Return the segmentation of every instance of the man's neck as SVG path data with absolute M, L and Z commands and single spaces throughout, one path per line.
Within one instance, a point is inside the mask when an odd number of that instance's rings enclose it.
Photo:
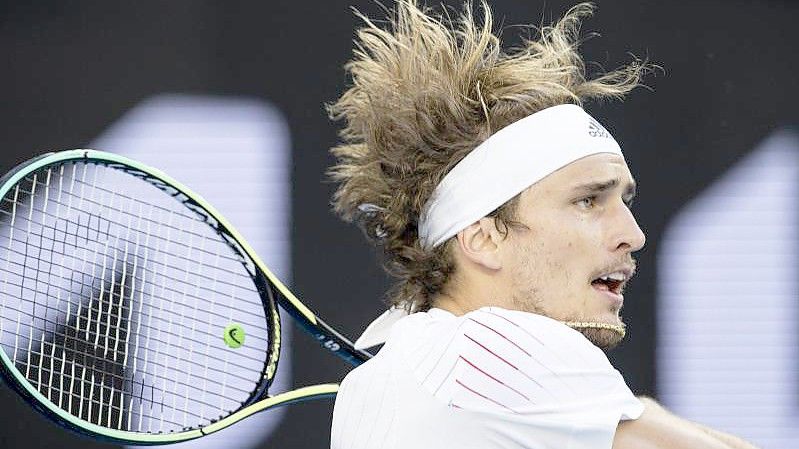
M 433 307 L 439 308 L 447 311 L 457 316 L 460 316 L 483 307 L 494 306 L 510 309 L 514 309 L 509 294 L 503 289 L 499 288 L 495 288 L 487 283 L 480 285 L 474 285 L 478 283 L 458 283 L 458 286 L 452 286 L 444 292 L 438 294 L 433 300 Z

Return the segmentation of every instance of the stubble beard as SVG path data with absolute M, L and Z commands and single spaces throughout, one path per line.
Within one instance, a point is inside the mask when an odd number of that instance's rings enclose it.
M 538 314 L 561 322 L 582 334 L 593 344 L 604 351 L 612 349 L 618 345 L 626 336 L 626 326 L 619 316 L 619 323 L 608 323 L 581 316 L 562 317 L 556 316 L 545 309 L 535 287 L 516 292 L 512 299 L 515 310 Z
M 551 318 L 561 322 L 566 325 L 579 332 L 584 336 L 593 344 L 604 351 L 607 351 L 617 346 L 626 336 L 626 325 L 622 322 L 612 324 L 594 320 L 589 318 L 576 317 L 564 319 L 549 313 L 540 305 L 542 301 L 520 301 L 513 299 L 517 310 L 533 313 Z
M 604 351 L 610 350 L 618 345 L 626 337 L 626 326 L 619 315 L 617 323 L 609 323 L 598 321 L 594 318 L 577 315 L 564 317 L 555 315 L 545 309 L 541 295 L 534 283 L 529 282 L 528 275 L 533 269 L 528 261 L 521 270 L 514 274 L 512 303 L 515 309 L 544 316 L 561 322 L 582 334 L 593 344 Z M 525 247 L 526 252 L 531 255 L 524 259 L 529 261 L 534 259 L 532 252 L 529 248 Z
M 604 351 L 612 349 L 618 345 L 626 336 L 626 327 L 624 323 L 614 324 L 583 320 L 567 320 L 563 323 L 576 330 L 585 336 L 590 342 Z

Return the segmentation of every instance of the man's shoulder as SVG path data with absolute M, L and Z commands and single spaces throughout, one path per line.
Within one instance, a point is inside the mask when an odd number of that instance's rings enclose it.
M 392 365 L 386 352 L 381 351 L 374 357 L 350 371 L 342 381 L 335 402 L 331 435 L 331 447 L 351 449 L 356 448 L 370 449 L 376 447 L 387 448 L 394 447 L 395 431 L 399 393 L 393 380 Z
M 539 405 L 575 396 L 585 389 L 573 387 L 573 382 L 579 383 L 587 379 L 585 373 L 615 373 L 604 354 L 581 334 L 558 321 L 536 314 L 493 307 L 485 307 L 457 317 L 442 311 L 424 314 L 415 314 L 398 322 L 387 344 L 390 356 L 399 362 L 423 389 L 445 403 L 460 407 L 478 404 L 504 410 L 512 410 L 534 403 Z
M 603 353 L 586 339 L 583 335 L 560 322 L 544 316 L 528 312 L 509 310 L 497 307 L 484 307 L 459 316 L 435 309 L 429 312 L 414 314 L 398 322 L 393 329 L 384 350 L 401 353 L 413 367 L 425 363 L 435 363 L 437 359 L 453 352 L 461 355 L 487 353 L 511 360 L 525 360 L 535 356 L 538 360 L 549 364 L 578 363 L 583 366 L 607 360 Z M 556 357 L 564 353 L 571 354 L 568 358 Z
M 391 373 L 391 363 L 388 359 L 389 353 L 381 350 L 380 352 L 370 359 L 356 367 L 347 373 L 341 383 L 341 390 L 346 389 L 350 385 L 361 385 L 366 382 L 372 383 L 376 379 L 388 380 L 386 374 Z

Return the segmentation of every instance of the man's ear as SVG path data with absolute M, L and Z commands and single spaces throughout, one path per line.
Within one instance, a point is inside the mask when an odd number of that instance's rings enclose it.
M 502 264 L 499 254 L 499 249 L 498 240 L 500 236 L 494 223 L 494 219 L 484 217 L 469 226 L 457 234 L 457 239 L 460 250 L 468 260 L 485 268 L 492 270 L 498 270 L 502 268 Z

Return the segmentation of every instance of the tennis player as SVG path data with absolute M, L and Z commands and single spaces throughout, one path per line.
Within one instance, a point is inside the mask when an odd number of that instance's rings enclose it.
M 589 78 L 577 49 L 579 22 L 593 11 L 589 3 L 576 6 L 553 26 L 541 28 L 538 40 L 526 40 L 521 48 L 505 53 L 493 31 L 490 9 L 483 3 L 483 22 L 477 23 L 468 4 L 457 19 L 419 7 L 414 0 L 399 1 L 385 29 L 368 20 L 359 32 L 354 59 L 347 65 L 354 83 L 330 109 L 332 118 L 344 120 L 343 144 L 332 150 L 339 162 L 331 172 L 340 184 L 333 203 L 344 219 L 357 221 L 384 250 L 387 268 L 399 280 L 390 294 L 392 308 L 370 325 L 356 344 L 363 348 L 385 343 L 375 358 L 351 372 L 344 380 L 335 405 L 331 442 L 333 449 L 550 448 L 556 449 L 647 448 L 753 448 L 743 440 L 676 417 L 651 399 L 635 397 L 602 351 L 619 343 L 626 331 L 620 316 L 624 287 L 636 271 L 632 255 L 644 246 L 645 238 L 629 208 L 635 194 L 635 183 L 621 149 L 610 133 L 581 107 L 590 100 L 620 98 L 636 87 L 648 66 L 636 61 L 616 71 Z

